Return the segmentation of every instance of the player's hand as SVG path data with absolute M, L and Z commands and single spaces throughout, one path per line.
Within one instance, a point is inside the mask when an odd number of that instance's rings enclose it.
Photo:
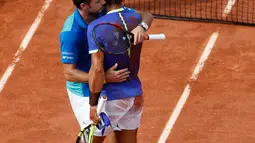
M 138 25 L 138 26 L 131 31 L 132 34 L 133 32 L 134 36 L 134 45 L 141 43 L 144 41 L 144 37 L 146 36 L 146 32 L 145 31 L 142 27 Z
M 130 73 L 127 68 L 119 70 L 116 71 L 118 65 L 117 63 L 109 69 L 108 70 L 105 74 L 105 81 L 108 82 L 120 82 L 124 81 L 128 78 Z
M 96 125 L 96 123 L 97 125 L 100 120 L 98 116 L 97 115 L 97 106 L 90 106 L 90 120 L 94 122 L 92 123 Z

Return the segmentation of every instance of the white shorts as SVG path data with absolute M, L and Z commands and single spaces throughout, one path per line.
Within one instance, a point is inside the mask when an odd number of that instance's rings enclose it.
M 108 116 L 110 119 L 112 127 L 109 127 L 105 129 L 104 136 L 106 136 L 110 134 L 113 130 L 133 130 L 137 129 L 140 125 L 140 122 L 143 110 L 143 100 L 142 96 L 136 96 L 138 97 L 134 97 L 116 100 L 107 101 L 103 110 Z M 89 113 L 90 113 L 89 97 L 83 97 L 76 95 L 73 93 L 67 90 L 72 108 L 78 122 L 81 128 L 81 129 L 92 123 Z M 96 128 L 95 131 L 95 136 L 102 136 L 102 134 L 100 130 Z

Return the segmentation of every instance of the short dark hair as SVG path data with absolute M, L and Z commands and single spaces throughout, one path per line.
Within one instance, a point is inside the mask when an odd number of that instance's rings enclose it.
M 72 0 L 74 4 L 77 8 L 80 8 L 80 4 L 85 3 L 86 4 L 90 4 L 90 1 L 92 0 Z
M 106 4 L 108 5 L 115 4 L 120 4 L 124 1 L 122 0 L 106 0 Z

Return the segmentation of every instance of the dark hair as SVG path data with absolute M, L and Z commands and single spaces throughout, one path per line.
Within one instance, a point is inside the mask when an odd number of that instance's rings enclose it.
M 92 0 L 72 0 L 74 4 L 77 8 L 80 8 L 80 4 L 85 3 L 86 4 L 90 4 L 90 1 Z
M 108 5 L 115 4 L 120 4 L 124 1 L 122 0 L 106 0 L 106 4 Z

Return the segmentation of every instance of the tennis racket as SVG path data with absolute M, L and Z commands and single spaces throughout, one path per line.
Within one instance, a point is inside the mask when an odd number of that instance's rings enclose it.
M 129 31 L 127 27 L 126 23 L 121 14 L 120 12 L 119 15 L 123 24 L 125 28 L 124 30 L 121 26 L 114 23 L 106 22 L 100 23 L 96 25 L 95 26 L 92 31 L 92 35 L 95 42 L 99 49 L 104 52 L 110 54 L 116 54 L 114 55 L 122 54 L 126 53 L 133 45 L 134 41 L 134 34 L 130 32 Z M 144 37 L 145 40 L 160 40 L 165 39 L 165 35 L 163 34 L 149 34 Z M 103 36 L 102 37 L 98 36 L 97 37 L 97 33 L 101 33 L 99 34 Z M 103 33 L 104 35 L 101 34 Z
M 80 131 L 76 140 L 76 143 L 91 143 L 93 142 L 93 138 L 94 134 L 95 126 L 94 124 L 91 124 L 87 126 Z M 102 111 L 102 110 L 105 105 L 106 100 L 107 102 L 107 97 L 105 96 L 101 96 L 99 100 L 99 102 L 97 106 L 97 115 L 99 116 Z

